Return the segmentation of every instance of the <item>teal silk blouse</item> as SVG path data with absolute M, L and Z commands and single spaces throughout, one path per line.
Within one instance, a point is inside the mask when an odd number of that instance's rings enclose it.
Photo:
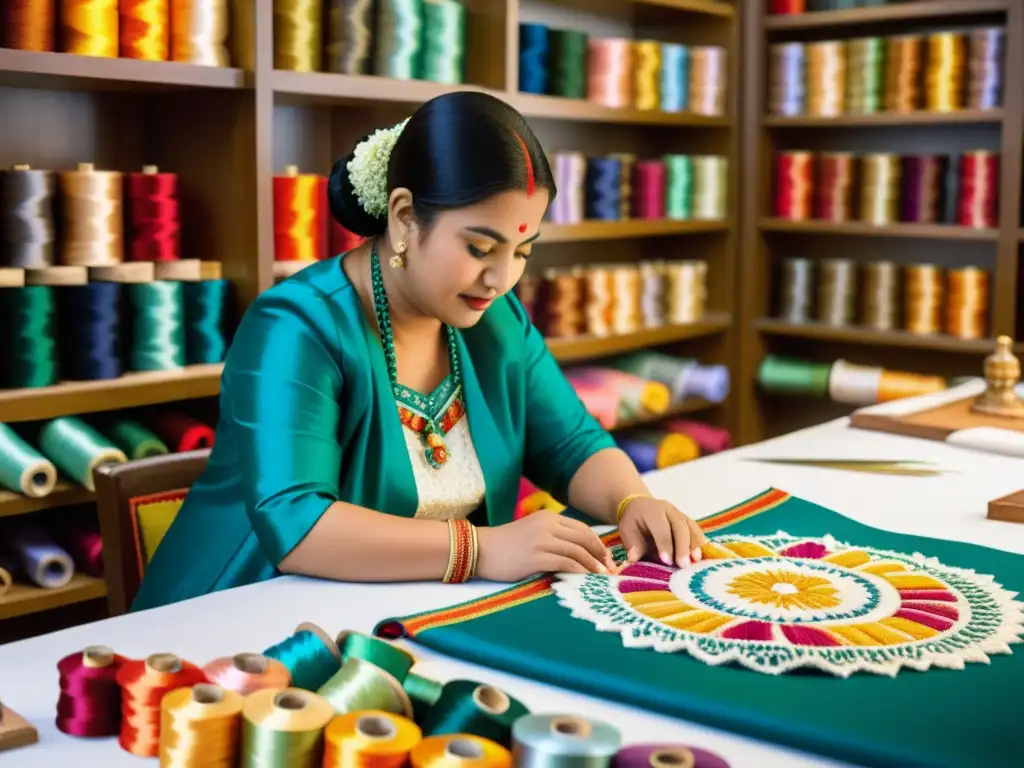
M 221 380 L 220 419 L 208 467 L 193 487 L 147 568 L 132 609 L 141 610 L 276 577 L 278 564 L 301 541 L 331 504 L 340 500 L 399 516 L 413 517 L 419 504 L 414 476 L 379 338 L 365 315 L 359 297 L 336 257 L 313 265 L 262 294 L 246 312 L 229 350 Z M 478 524 L 497 525 L 512 521 L 522 475 L 564 502 L 570 480 L 588 457 L 615 444 L 610 435 L 588 414 L 515 296 L 496 300 L 477 325 L 457 334 L 469 428 L 486 483 L 485 505 L 470 518 Z

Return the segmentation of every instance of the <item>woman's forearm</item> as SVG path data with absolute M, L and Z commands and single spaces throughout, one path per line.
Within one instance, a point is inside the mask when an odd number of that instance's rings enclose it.
M 412 519 L 386 514 L 343 502 L 336 502 L 324 513 L 302 541 L 292 550 L 278 566 L 282 572 L 340 581 L 383 582 L 442 580 L 448 568 L 450 540 L 448 524 L 444 522 Z
M 582 464 L 573 477 L 569 486 L 569 504 L 574 508 L 600 521 L 614 525 L 618 505 L 626 497 L 633 494 L 648 494 L 649 490 L 628 455 L 618 448 L 608 448 L 595 453 Z

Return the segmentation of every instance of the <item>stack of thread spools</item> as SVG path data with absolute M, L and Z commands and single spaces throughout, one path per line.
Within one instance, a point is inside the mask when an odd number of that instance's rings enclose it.
M 466 10 L 461 0 L 290 0 L 274 0 L 274 65 L 276 69 L 303 72 L 323 72 L 352 75 L 375 75 L 403 80 L 418 79 L 449 84 L 460 84 L 465 80 Z
M 558 193 L 548 213 L 549 220 L 557 224 L 575 224 L 588 220 L 616 221 L 629 219 L 681 221 L 685 220 L 720 221 L 726 218 L 728 199 L 728 159 L 722 156 L 700 155 L 669 155 L 659 159 L 640 159 L 628 154 L 589 157 L 577 152 L 556 152 L 551 162 Z
M 59 519 L 51 519 L 41 526 L 18 517 L 8 520 L 0 529 L 0 604 L 6 598 L 15 600 L 29 590 L 45 590 L 60 589 L 71 583 L 78 574 L 98 579 L 103 577 L 102 540 L 95 520 L 85 517 L 85 510 L 73 509 Z
M 901 156 L 889 153 L 854 154 L 849 152 L 814 153 L 806 151 L 784 151 L 777 154 L 772 213 L 775 217 L 792 221 L 862 222 L 880 227 L 900 223 L 956 225 L 976 229 L 998 228 L 999 154 L 985 150 L 973 150 L 956 156 L 930 155 Z
M 713 117 L 725 115 L 727 93 L 727 55 L 724 48 L 716 46 L 688 46 L 651 40 L 632 40 L 625 38 L 592 38 L 580 31 L 552 28 L 542 23 L 521 23 L 519 30 L 519 88 L 520 92 L 586 100 L 611 108 L 684 113 Z
M 771 46 L 769 60 L 769 113 L 778 116 L 838 117 L 842 115 L 866 115 L 884 112 L 907 113 L 921 110 L 946 113 L 964 110 L 991 110 L 1002 106 L 1005 45 L 1005 28 L 984 27 L 971 30 L 890 37 L 871 37 L 808 43 L 796 42 L 777 43 Z
M 297 166 L 287 166 L 283 175 L 275 176 L 273 180 L 275 277 L 284 278 L 317 261 L 344 253 L 363 243 L 365 239 L 345 229 L 330 216 L 326 195 L 327 177 L 311 174 L 299 174 Z
M 226 315 L 230 284 L 220 277 L 220 262 L 180 258 L 177 176 L 148 166 L 141 173 L 98 171 L 84 163 L 76 170 L 57 173 L 20 166 L 0 174 L 0 352 L 7 363 L 0 370 L 0 388 L 46 387 L 67 380 L 101 380 L 118 378 L 122 373 L 173 370 L 189 365 L 222 363 L 227 347 Z
M 121 749 L 139 757 L 160 759 L 161 765 L 276 766 L 328 768 L 370 764 L 430 768 L 449 762 L 493 768 L 512 768 L 514 750 L 518 766 L 564 762 L 601 768 L 640 765 L 661 754 L 669 764 L 729 768 L 714 754 L 681 744 L 623 746 L 621 733 L 611 724 L 571 714 L 533 715 L 526 705 L 495 686 L 471 680 L 438 681 L 420 674 L 410 653 L 386 641 L 355 632 L 342 632 L 334 639 L 316 625 L 304 623 L 290 636 L 260 653 L 247 652 L 216 658 L 202 666 L 170 652 L 129 659 L 104 646 L 91 646 L 67 656 L 58 663 L 60 695 L 56 723 L 61 732 L 84 739 L 117 736 Z M 90 718 L 73 716 L 88 710 Z
M 585 334 L 603 337 L 633 333 L 641 329 L 698 322 L 705 315 L 707 292 L 707 263 L 702 261 L 688 260 L 671 262 L 652 262 L 545 270 L 540 276 L 524 275 L 517 287 L 517 292 L 528 314 L 541 332 L 548 338 L 571 338 Z
M 2 6 L 2 47 L 35 51 L 52 51 L 96 57 L 175 62 L 206 66 L 254 68 L 253 18 L 253 3 L 234 3 L 229 14 L 230 0 L 78 0 L 7 0 Z
M 761 362 L 757 375 L 757 383 L 764 392 L 775 395 L 802 397 L 826 398 L 838 403 L 856 406 L 865 406 L 942 391 L 948 387 L 945 378 L 891 370 L 878 367 L 858 365 L 841 359 L 828 363 L 768 354 Z
M 930 264 L 915 264 L 902 267 L 891 261 L 872 261 L 859 264 L 849 259 L 831 259 L 786 258 L 781 261 L 778 317 L 790 323 L 818 322 L 837 327 L 856 325 L 879 331 L 903 330 L 920 335 L 943 334 L 966 340 L 987 338 L 988 332 L 990 272 L 974 267 L 941 268 Z

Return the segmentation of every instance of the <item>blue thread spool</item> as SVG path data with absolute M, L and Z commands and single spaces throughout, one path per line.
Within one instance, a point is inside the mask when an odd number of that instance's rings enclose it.
M 685 112 L 688 107 L 689 85 L 689 50 L 687 46 L 671 43 L 662 44 L 662 55 L 660 81 L 661 111 L 675 113 Z
M 522 23 L 519 29 L 520 36 L 519 73 L 519 90 L 522 92 L 542 95 L 548 93 L 550 47 L 549 30 L 545 25 L 534 23 Z
M 607 157 L 596 157 L 587 159 L 586 208 L 586 219 L 613 221 L 621 219 L 621 173 L 622 165 L 620 159 Z
M 110 380 L 123 375 L 122 353 L 122 284 L 96 282 L 83 285 L 61 287 L 58 294 L 58 324 L 61 340 L 61 363 L 65 379 L 72 380 Z
M 301 623 L 291 636 L 263 651 L 263 655 L 281 662 L 291 673 L 293 687 L 315 692 L 341 668 L 341 656 L 339 648 L 333 639 L 317 625 L 310 623 Z

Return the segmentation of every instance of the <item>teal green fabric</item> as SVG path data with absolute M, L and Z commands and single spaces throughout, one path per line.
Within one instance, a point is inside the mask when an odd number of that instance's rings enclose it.
M 684 655 L 625 648 L 618 633 L 597 632 L 590 622 L 574 618 L 552 595 L 461 623 L 424 629 L 415 634 L 414 641 L 453 657 L 581 692 L 843 761 L 875 767 L 997 768 L 1021 765 L 1022 693 L 1024 689 L 1024 644 L 1013 646 L 1014 654 L 991 656 L 991 664 L 969 663 L 965 670 L 902 671 L 894 678 L 859 672 L 844 680 L 816 672 L 771 676 L 734 666 L 712 667 Z M 772 535 L 781 530 L 796 536 L 832 536 L 852 544 L 933 556 L 947 565 L 963 567 L 992 575 L 1010 591 L 1024 592 L 1024 557 L 974 545 L 886 532 L 858 523 L 808 501 L 791 498 L 782 505 L 715 533 Z M 406 617 L 380 623 L 378 633 L 390 636 Z
M 395 515 L 412 517 L 418 505 L 415 481 L 380 342 L 337 257 L 309 267 L 261 295 L 245 315 L 228 353 L 221 382 L 220 419 L 208 467 L 191 491 L 145 573 L 132 610 L 145 609 L 277 576 L 277 564 L 299 543 L 332 503 L 341 500 Z M 612 437 L 588 414 L 516 298 L 510 295 L 494 303 L 476 326 L 457 334 L 469 424 L 486 483 L 486 502 L 473 521 L 493 525 L 512 521 L 521 475 L 563 501 L 578 466 L 597 451 L 615 446 Z

